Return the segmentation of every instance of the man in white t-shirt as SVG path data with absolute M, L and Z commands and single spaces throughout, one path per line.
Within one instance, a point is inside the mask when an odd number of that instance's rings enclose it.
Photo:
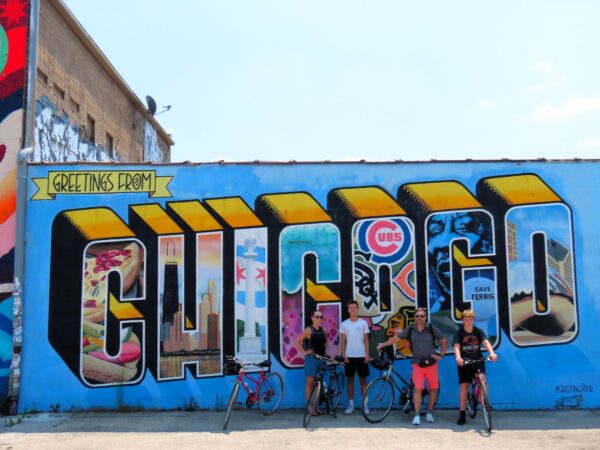
M 342 341 L 342 354 L 345 359 L 345 372 L 348 379 L 348 405 L 345 411 L 346 414 L 351 414 L 354 410 L 354 381 L 355 373 L 358 372 L 361 388 L 362 395 L 364 396 L 367 383 L 366 378 L 369 374 L 369 330 L 367 322 L 358 317 L 358 303 L 353 300 L 347 301 L 347 306 L 350 317 L 342 322 L 340 330 Z

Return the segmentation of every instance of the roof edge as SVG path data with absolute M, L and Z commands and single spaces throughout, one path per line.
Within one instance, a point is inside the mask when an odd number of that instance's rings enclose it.
M 48 0 L 58 11 L 85 46 L 94 56 L 98 60 L 100 64 L 115 81 L 141 113 L 145 116 L 147 108 L 118 72 L 99 47 L 70 10 L 62 0 Z M 148 119 L 164 140 L 172 147 L 175 143 L 172 138 L 152 115 Z

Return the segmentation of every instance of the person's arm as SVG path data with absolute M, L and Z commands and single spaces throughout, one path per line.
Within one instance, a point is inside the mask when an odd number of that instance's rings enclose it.
M 440 345 L 440 353 L 431 355 L 432 358 L 437 360 L 441 360 L 444 356 L 447 348 L 448 342 L 444 335 L 441 332 L 437 327 L 433 327 L 433 333 L 435 337 L 438 341 Z
M 402 339 L 399 336 L 400 331 L 398 333 L 391 337 L 383 343 L 378 344 L 377 347 L 377 351 L 379 351 L 384 347 L 394 344 L 394 345 Z
M 369 354 L 369 334 L 368 327 L 369 326 L 365 325 L 366 331 L 364 334 L 365 357 L 365 363 L 368 363 L 370 359 Z
M 498 358 L 497 353 L 496 355 L 491 344 L 488 339 L 484 339 L 482 343 L 484 347 L 489 353 L 490 360 L 493 362 L 496 362 Z
M 462 366 L 464 365 L 464 361 L 461 356 L 460 348 L 460 344 L 456 343 L 454 343 L 454 352 L 457 365 Z
M 440 342 L 441 349 L 440 350 L 440 354 L 437 358 L 442 359 L 445 355 L 448 343 L 448 342 L 447 338 L 443 337 L 439 342 Z
M 297 338 L 295 342 L 296 347 L 299 351 L 300 352 L 305 355 L 313 353 L 313 349 L 309 348 L 310 349 L 304 350 L 302 347 L 302 341 L 309 338 L 310 336 L 310 329 L 307 327 Z
M 344 360 L 347 364 L 349 361 L 346 355 L 346 346 L 347 342 L 346 338 L 345 329 L 342 327 L 340 331 L 341 331 L 341 343 L 342 355 L 344 359 Z

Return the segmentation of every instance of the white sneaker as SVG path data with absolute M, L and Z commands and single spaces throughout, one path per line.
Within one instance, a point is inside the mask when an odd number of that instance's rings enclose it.
M 355 408 L 353 405 L 349 405 L 345 410 L 345 414 L 349 415 L 352 414 Z
M 418 413 L 417 415 L 415 415 L 413 420 L 411 425 L 420 426 L 421 422 L 420 420 L 420 416 Z
M 435 422 L 434 421 L 434 418 L 431 412 L 427 412 L 425 419 L 426 419 L 426 422 L 431 423 Z
M 365 415 L 369 415 L 370 414 L 370 410 L 369 410 L 368 406 L 364 408 L 363 411 Z

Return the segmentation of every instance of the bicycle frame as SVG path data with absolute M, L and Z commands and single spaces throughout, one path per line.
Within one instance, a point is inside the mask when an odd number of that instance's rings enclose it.
M 329 358 L 318 355 L 312 355 L 318 359 L 327 362 L 317 371 L 312 389 L 307 402 L 303 422 L 304 427 L 307 427 L 314 412 L 322 402 L 326 404 L 327 413 L 337 417 L 335 413 L 343 388 L 343 383 L 337 382 L 337 376 L 341 374 L 337 369 L 337 367 L 344 364 L 340 361 L 336 361 Z M 334 403 L 334 393 L 338 393 L 337 401 Z M 333 385 L 337 386 L 338 391 L 332 389 Z
M 480 371 L 478 370 L 471 381 L 472 388 L 472 392 L 475 397 L 476 400 L 479 401 L 480 393 L 480 386 L 483 381 L 482 380 L 482 375 L 485 375 Z
M 385 373 L 382 375 L 386 381 L 390 381 L 396 391 L 400 392 L 402 388 L 401 384 L 408 388 L 409 388 L 411 383 L 410 378 L 406 379 L 398 372 L 394 368 L 392 363 L 388 368 L 381 372 Z

